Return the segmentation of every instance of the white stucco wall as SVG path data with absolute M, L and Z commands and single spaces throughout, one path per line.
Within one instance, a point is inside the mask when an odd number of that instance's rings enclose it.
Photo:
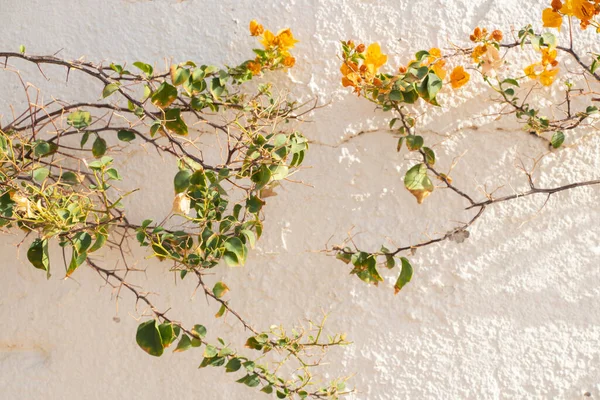
M 262 330 L 274 323 L 293 324 L 329 311 L 329 329 L 345 332 L 355 344 L 330 354 L 331 365 L 324 368 L 330 376 L 356 374 L 350 383 L 358 389 L 353 399 L 581 399 L 585 392 L 600 398 L 600 188 L 584 188 L 558 194 L 539 213 L 545 198 L 535 197 L 491 206 L 464 244 L 446 243 L 419 251 L 413 258 L 414 280 L 395 298 L 391 289 L 395 275 L 386 274 L 387 286 L 370 287 L 356 279 L 343 264 L 319 252 L 333 234 L 332 243 L 340 243 L 353 225 L 360 245 L 374 249 L 388 239 L 402 245 L 446 229 L 470 214 L 461 212 L 462 203 L 448 193 L 438 190 L 420 207 L 401 185 L 410 155 L 396 153 L 394 139 L 387 133 L 369 133 L 336 147 L 331 147 L 359 130 L 386 126 L 385 114 L 376 114 L 368 103 L 355 98 L 339 86 L 338 40 L 350 38 L 379 42 L 392 59 L 407 61 L 414 51 L 464 40 L 475 25 L 505 29 L 538 20 L 545 1 L 377 0 L 291 0 L 287 1 L 125 0 L 0 0 L 0 50 L 15 50 L 23 43 L 30 54 L 51 54 L 61 49 L 62 57 L 133 62 L 140 59 L 162 65 L 164 58 L 233 64 L 247 58 L 255 42 L 247 34 L 247 22 L 255 17 L 273 30 L 289 25 L 301 41 L 296 47 L 297 67 L 277 79 L 280 86 L 290 86 L 305 99 L 316 96 L 331 106 L 319 111 L 302 129 L 311 140 L 329 145 L 313 145 L 301 178 L 313 186 L 288 184 L 268 203 L 264 236 L 244 269 L 217 268 L 214 280 L 225 280 L 233 292 L 231 304 Z M 47 282 L 43 274 L 27 265 L 24 249 L 16 250 L 20 235 L 0 235 L 0 399 L 156 399 L 160 398 L 259 399 L 267 396 L 238 384 L 221 369 L 195 369 L 202 359 L 199 351 L 153 358 L 140 351 L 135 343 L 136 314 L 132 298 L 125 294 L 117 310 L 111 292 L 93 272 L 82 268 L 71 280 L 62 281 L 59 272 Z M 475 194 L 477 185 L 505 184 L 504 193 L 526 185 L 514 164 L 547 151 L 536 139 L 518 130 L 511 117 L 499 122 L 467 118 L 486 104 L 487 94 L 474 85 L 446 99 L 446 104 L 459 103 L 458 108 L 439 110 L 426 126 L 428 142 L 435 143 L 442 170 L 449 166 L 453 158 L 468 150 L 452 174 L 456 183 Z M 201 296 L 192 299 L 193 282 L 175 285 L 164 264 L 143 261 L 149 272 L 139 282 L 162 294 L 156 301 L 186 323 L 205 323 L 211 335 L 239 338 L 240 325 L 233 319 L 213 320 L 216 307 Z M 600 139 L 581 130 L 566 139 L 572 146 L 546 158 L 539 185 L 546 186 L 599 177 Z M 170 210 L 171 190 L 147 192 L 154 187 L 170 187 L 175 166 L 140 152 L 124 166 L 146 191 L 129 200 L 141 205 L 129 214 L 140 220 L 148 214 L 163 216 Z M 13 76 L 0 75 L 2 112 L 17 89 Z M 597 44 L 597 36 L 586 35 L 583 44 Z M 110 255 L 105 255 L 106 265 L 115 265 Z M 89 88 L 88 94 L 98 95 L 98 88 Z

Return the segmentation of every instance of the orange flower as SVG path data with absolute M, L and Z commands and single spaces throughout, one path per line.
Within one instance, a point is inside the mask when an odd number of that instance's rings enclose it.
M 291 30 L 288 28 L 279 32 L 275 38 L 275 42 L 280 50 L 285 51 L 294 47 L 295 43 L 300 42 L 294 38 Z
M 473 49 L 472 56 L 473 62 L 477 64 L 481 63 L 481 57 L 487 50 L 487 46 L 485 45 L 479 45 Z
M 372 75 L 376 74 L 379 68 L 384 65 L 387 61 L 387 55 L 382 54 L 380 46 L 378 43 L 374 43 L 369 45 L 367 49 L 364 65 L 366 65 L 367 69 Z
M 563 21 L 563 18 L 561 14 L 555 11 L 551 8 L 543 9 L 542 15 L 543 27 L 557 28 L 559 32 Z
M 484 39 L 487 35 L 487 29 L 485 28 L 482 29 L 478 27 L 476 27 L 472 35 L 470 35 L 470 40 L 474 42 L 480 41 Z
M 350 86 L 355 88 L 354 92 L 360 93 L 359 85 L 362 80 L 360 76 L 358 66 L 354 63 L 350 61 L 345 61 L 340 68 L 340 70 L 343 76 L 342 79 L 342 84 L 345 88 Z
M 547 48 L 543 48 L 542 50 L 541 48 L 542 56 L 542 66 L 546 67 L 548 65 L 552 65 L 550 66 L 555 67 L 558 65 L 558 61 L 556 61 L 557 54 L 557 50 L 550 50 Z
M 255 61 L 249 61 L 247 64 L 247 69 L 251 71 L 252 75 L 257 75 L 261 73 L 261 69 L 262 67 L 260 63 Z
M 261 40 L 260 40 L 264 47 L 268 50 L 276 46 L 276 44 L 275 35 L 269 30 L 265 30 L 263 34 L 263 36 Z
M 290 56 L 286 56 L 283 60 L 282 62 L 284 66 L 290 68 L 294 66 L 296 61 L 294 57 Z
M 560 10 L 561 13 L 565 15 L 574 16 L 579 19 L 583 22 L 587 22 L 589 25 L 589 20 L 591 20 L 596 13 L 594 4 L 587 0 L 565 0 Z
M 491 34 L 489 38 L 491 40 L 493 40 L 497 42 L 501 42 L 503 38 L 503 33 L 499 30 L 494 30 Z
M 430 55 L 424 64 L 428 66 L 431 65 L 431 69 L 440 79 L 444 79 L 446 75 L 446 71 L 444 68 L 446 61 L 442 59 L 441 49 L 437 48 L 432 48 L 428 51 Z
M 249 25 L 249 29 L 251 36 L 258 36 L 264 33 L 264 27 L 255 20 L 251 20 Z
M 538 80 L 545 86 L 549 86 L 553 83 L 557 76 L 559 69 L 557 68 L 549 69 L 541 63 L 535 63 L 530 65 L 524 69 L 526 76 L 533 80 Z
M 458 66 L 453 69 L 450 75 L 450 82 L 453 89 L 457 89 L 465 85 L 470 79 L 470 74 L 466 72 L 462 66 Z
M 364 44 L 359 44 L 356 48 L 356 52 L 361 53 L 363 53 L 364 52 L 366 48 Z

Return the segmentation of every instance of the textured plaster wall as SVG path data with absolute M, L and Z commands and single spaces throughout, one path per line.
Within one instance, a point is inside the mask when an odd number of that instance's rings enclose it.
M 407 61 L 413 51 L 433 46 L 446 47 L 449 39 L 460 43 L 477 24 L 507 30 L 538 19 L 544 2 L 508 0 L 290 0 L 286 1 L 124 0 L 0 0 L 0 50 L 15 50 L 23 43 L 30 54 L 60 53 L 63 57 L 134 62 L 140 59 L 162 65 L 164 58 L 233 64 L 246 58 L 255 42 L 247 34 L 247 21 L 256 17 L 273 30 L 289 25 L 301 41 L 295 51 L 298 67 L 276 79 L 280 87 L 289 86 L 305 100 L 315 96 L 331 105 L 319 111 L 302 129 L 314 143 L 301 178 L 312 186 L 288 184 L 268 202 L 265 235 L 244 269 L 217 268 L 214 280 L 225 280 L 232 290 L 232 306 L 263 330 L 273 323 L 293 324 L 329 311 L 329 329 L 346 332 L 354 345 L 331 353 L 331 364 L 323 370 L 332 376 L 356 374 L 351 382 L 358 390 L 353 399 L 581 399 L 585 391 L 600 399 L 600 207 L 600 189 L 584 188 L 554 196 L 540 212 L 546 198 L 534 197 L 493 206 L 471 230 L 471 236 L 464 244 L 447 243 L 419 251 L 413 258 L 415 278 L 398 296 L 392 296 L 393 274 L 386 274 L 386 285 L 371 288 L 350 275 L 346 266 L 319 252 L 329 243 L 340 243 L 353 226 L 359 245 L 374 249 L 386 241 L 402 245 L 445 230 L 455 221 L 469 219 L 461 201 L 440 189 L 420 207 L 402 187 L 401 179 L 411 156 L 396 153 L 394 138 L 384 132 L 369 133 L 339 144 L 357 132 L 386 126 L 386 115 L 375 113 L 370 105 L 351 96 L 338 85 L 338 40 L 348 38 L 379 41 L 393 62 Z M 57 272 L 50 281 L 27 264 L 23 249 L 16 251 L 21 235 L 0 235 L 0 399 L 156 399 L 160 398 L 259 399 L 263 396 L 238 384 L 220 369 L 195 370 L 202 356 L 196 351 L 154 359 L 138 349 L 134 340 L 136 311 L 131 296 L 124 295 L 116 308 L 111 292 L 93 272 L 82 268 L 72 280 L 63 281 Z M 525 188 L 525 181 L 514 165 L 546 152 L 545 145 L 519 130 L 510 117 L 498 122 L 490 118 L 468 119 L 470 114 L 492 107 L 480 86 L 473 85 L 458 94 L 445 95 L 443 102 L 458 105 L 426 116 L 426 140 L 436 144 L 441 169 L 447 169 L 454 158 L 469 149 L 453 171 L 454 180 L 471 193 L 478 195 L 477 185 L 503 186 L 499 194 Z M 174 283 L 164 264 L 142 261 L 148 272 L 139 282 L 163 294 L 156 300 L 159 306 L 172 306 L 174 315 L 186 323 L 206 323 L 213 335 L 239 339 L 240 326 L 232 319 L 214 321 L 215 308 L 201 296 L 192 298 L 192 282 Z M 147 191 L 130 199 L 132 218 L 163 217 L 170 209 L 172 192 L 153 188 L 169 187 L 176 167 L 142 151 L 135 154 L 121 167 Z M 599 177 L 600 139 L 581 130 L 567 139 L 575 145 L 544 159 L 540 185 L 546 186 Z M 19 87 L 13 75 L 0 74 L 0 110 L 5 113 Z M 60 95 L 71 93 L 58 78 L 48 86 Z M 597 36 L 583 35 L 582 45 L 597 45 Z M 97 96 L 99 87 L 85 89 L 79 94 Z M 115 265 L 113 256 L 104 254 L 106 265 Z

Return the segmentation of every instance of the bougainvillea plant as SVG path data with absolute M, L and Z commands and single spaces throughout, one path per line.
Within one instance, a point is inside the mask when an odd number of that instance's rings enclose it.
M 448 240 L 460 243 L 470 236 L 468 229 L 482 216 L 486 209 L 494 204 L 539 194 L 549 196 L 555 193 L 579 187 L 599 184 L 600 180 L 574 182 L 563 186 L 546 188 L 536 186 L 532 170 L 524 170 L 529 188 L 525 191 L 499 196 L 486 192 L 482 200 L 463 187 L 465 182 L 454 182 L 449 172 L 438 169 L 435 151 L 418 132 L 419 122 L 423 115 L 421 106 L 444 107 L 444 102 L 440 99 L 446 90 L 458 90 L 469 83 L 474 75 L 488 86 L 493 100 L 500 104 L 500 115 L 514 114 L 526 132 L 545 142 L 552 151 L 559 151 L 571 131 L 581 127 L 595 126 L 598 112 L 595 102 L 597 93 L 592 86 L 600 82 L 597 69 L 600 64 L 600 55 L 595 53 L 580 54 L 575 47 L 577 25 L 583 30 L 591 26 L 600 34 L 600 25 L 596 18 L 600 11 L 600 0 L 554 0 L 540 15 L 544 30 L 539 32 L 529 25 L 513 33 L 514 41 L 507 41 L 501 31 L 476 27 L 468 39 L 471 44 L 464 47 L 455 46 L 444 52 L 437 48 L 418 51 L 407 64 L 385 70 L 388 59 L 377 42 L 369 45 L 357 44 L 351 40 L 342 42 L 341 84 L 351 88 L 355 94 L 375 104 L 382 110 L 392 114 L 388 128 L 398 136 L 397 151 L 406 150 L 415 154 L 419 160 L 408 166 L 404 178 L 404 185 L 420 205 L 439 187 L 447 189 L 464 201 L 465 209 L 474 212 L 467 221 L 436 237 L 390 249 L 383 246 L 377 251 L 366 251 L 344 244 L 329 249 L 339 259 L 353 267 L 351 272 L 367 283 L 379 284 L 383 279 L 378 270 L 379 266 L 392 269 L 397 265 L 400 270 L 394 287 L 397 294 L 411 279 L 414 271 L 408 257 L 420 248 Z M 538 105 L 540 98 L 552 96 L 545 87 L 552 87 L 561 92 L 563 99 L 554 100 L 551 108 Z M 568 24 L 568 43 L 560 45 L 556 33 Z M 562 72 L 561 64 L 567 59 L 573 60 L 580 70 Z M 520 65 L 528 52 L 534 52 L 536 60 L 532 63 Z M 512 60 L 512 69 L 506 61 L 512 53 L 517 53 L 516 61 Z M 451 71 L 447 64 L 454 64 Z
M 333 398 L 348 392 L 343 378 L 326 383 L 312 375 L 328 348 L 348 344 L 343 334 L 324 334 L 324 320 L 289 330 L 275 324 L 265 331 L 255 328 L 228 305 L 229 288 L 225 282 L 208 283 L 206 274 L 214 268 L 243 265 L 263 230 L 264 208 L 271 189 L 298 171 L 308 149 L 308 141 L 298 129 L 302 116 L 315 106 L 297 103 L 290 95 L 276 97 L 269 81 L 247 85 L 255 77 L 294 66 L 295 60 L 290 52 L 297 41 L 289 28 L 274 34 L 254 20 L 250 24 L 250 34 L 259 38 L 263 48 L 254 49 L 255 57 L 235 66 L 218 67 L 189 61 L 171 65 L 167 72 L 158 71 L 150 64 L 138 61 L 132 65 L 100 64 L 27 54 L 23 46 L 20 52 L 0 52 L 4 71 L 14 73 L 27 95 L 27 108 L 0 127 L 0 228 L 24 230 L 29 245 L 26 255 L 32 266 L 46 273 L 73 277 L 83 265 L 93 269 L 118 292 L 131 291 L 149 318 L 140 324 L 135 337 L 139 347 L 152 356 L 161 356 L 169 346 L 176 352 L 202 348 L 200 367 L 222 367 L 227 373 L 235 373 L 237 382 L 283 398 Z M 217 308 L 216 319 L 230 313 L 250 335 L 245 343 L 246 351 L 239 351 L 222 339 L 210 344 L 205 337 L 208 330 L 202 324 L 183 326 L 171 313 L 155 308 L 151 294 L 127 280 L 131 273 L 141 270 L 132 263 L 129 248 L 136 243 L 158 259 L 166 262 L 179 279 L 193 279 Z M 126 205 L 128 198 L 140 195 L 119 166 L 133 148 L 153 149 L 179 171 L 173 176 L 173 202 L 163 221 L 128 219 Z M 51 99 L 47 103 L 37 88 L 23 80 L 18 65 L 35 64 L 45 78 L 44 68 L 50 65 L 63 67 L 67 74 L 80 74 L 88 86 L 97 85 L 100 101 Z M 108 249 L 121 255 L 120 268 L 105 265 L 94 256 Z M 218 147 L 206 147 L 199 142 L 209 137 Z

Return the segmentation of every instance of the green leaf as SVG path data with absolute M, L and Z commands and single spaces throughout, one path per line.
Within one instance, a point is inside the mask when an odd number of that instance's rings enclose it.
M 402 269 L 394 287 L 395 289 L 395 295 L 411 280 L 413 273 L 413 269 L 409 261 L 405 257 L 401 257 L 401 264 Z
M 135 137 L 136 137 L 134 132 L 127 130 L 119 130 L 117 134 L 117 136 L 120 141 L 129 142 L 135 139 Z
M 122 178 L 119 173 L 115 168 L 111 168 L 106 171 L 106 172 L 110 179 L 117 180 L 122 180 Z
M 188 126 L 184 121 L 181 116 L 181 110 L 178 108 L 171 109 L 165 110 L 165 127 L 169 130 L 176 134 L 184 136 L 188 134 Z
M 19 48 L 19 52 L 22 54 L 24 54 L 26 50 L 25 46 L 24 45 L 20 45 Z
M 182 352 L 187 350 L 191 348 L 192 347 L 192 343 L 189 337 L 185 334 L 184 333 L 179 341 L 177 346 L 174 352 Z
M 49 176 L 50 172 L 47 168 L 42 167 L 36 169 L 32 171 L 32 176 L 35 181 L 40 183 L 42 182 Z
M 246 206 L 248 210 L 248 212 L 255 214 L 256 214 L 261 210 L 265 203 L 265 202 L 256 196 L 251 196 L 246 202 Z
M 211 345 L 206 345 L 205 350 L 204 348 L 203 356 L 207 358 L 211 358 L 217 356 L 218 352 L 217 348 Z
M 401 91 L 399 90 L 392 90 L 389 95 L 389 99 L 392 101 L 396 101 L 399 102 L 403 101 L 403 97 L 404 98 Z M 394 125 L 392 124 L 391 124 L 392 126 Z
M 270 165 L 269 169 L 271 173 L 271 178 L 274 180 L 281 180 L 286 178 L 289 172 L 289 168 L 285 165 Z
M 233 358 L 229 360 L 225 367 L 227 373 L 234 372 L 238 371 L 241 367 L 241 360 L 238 358 Z
M 84 252 L 88 250 L 92 243 L 92 239 L 90 235 L 86 232 L 79 232 L 74 235 L 74 236 L 72 240 L 72 244 L 73 248 L 77 250 L 79 252 Z
M 89 138 L 90 134 L 90 132 L 89 131 L 85 131 L 82 135 L 80 142 L 80 146 L 82 149 L 87 142 Z
M 427 169 L 426 164 L 422 163 L 414 166 L 406 173 L 404 180 L 405 187 L 416 197 L 418 204 L 422 204 L 423 200 L 435 189 L 430 179 L 427 174 Z
M 102 98 L 105 98 L 111 95 L 115 92 L 119 90 L 120 84 L 121 83 L 115 82 L 113 83 L 107 84 L 103 90 L 102 94 Z
M 556 131 L 553 135 L 551 139 L 551 144 L 553 148 L 559 148 L 563 143 L 565 139 L 565 136 L 563 132 L 561 131 Z
M 47 272 L 49 278 L 50 276 L 49 271 L 50 267 L 49 263 L 48 242 L 47 238 L 42 240 L 38 238 L 33 241 L 29 248 L 27 253 L 27 257 L 30 262 L 35 268 L 43 270 Z
M 543 43 L 547 45 L 551 51 L 552 50 L 555 49 L 557 45 L 557 39 L 555 35 L 550 32 L 546 32 L 542 34 Z
M 259 190 L 268 184 L 271 178 L 271 171 L 267 165 L 261 165 L 259 169 L 254 172 L 251 177 L 252 182 L 256 184 L 255 190 Z
M 405 138 L 404 136 L 401 136 L 398 141 L 397 146 L 397 151 L 399 152 L 401 150 L 403 142 Z
M 180 67 L 176 67 L 174 66 L 172 67 L 171 68 L 171 77 L 173 85 L 178 86 L 182 84 L 188 80 L 191 74 L 189 69 Z
M 250 387 L 255 387 L 259 385 L 260 383 L 260 378 L 255 374 L 250 374 L 252 375 L 247 375 L 243 377 L 236 381 L 236 382 L 245 384 L 246 385 Z
M 58 149 L 58 145 L 52 142 L 49 142 L 41 140 L 38 140 L 34 142 L 34 155 L 38 157 L 42 157 L 50 155 L 55 153 Z
M 205 337 L 207 332 L 206 328 L 203 325 L 197 324 L 192 328 L 192 333 L 197 335 L 198 337 L 203 338 Z
M 219 281 L 214 286 L 212 290 L 216 298 L 220 298 L 224 296 L 229 290 L 228 286 L 224 283 Z
M 406 136 L 406 141 L 407 147 L 410 151 L 414 151 L 418 150 L 423 146 L 424 142 L 424 140 L 422 136 L 416 135 L 410 135 Z
M 151 98 L 151 102 L 158 107 L 163 109 L 168 107 L 176 100 L 178 93 L 177 89 L 173 86 L 165 82 L 163 82 L 152 96 Z
M 227 310 L 226 306 L 223 304 L 222 304 L 218 311 L 215 315 L 215 318 L 219 318 L 223 316 Z
M 92 245 L 88 251 L 88 253 L 91 253 L 96 251 L 103 247 L 106 242 L 108 235 L 104 232 L 98 232 L 96 235 L 96 240 L 93 245 Z
M 60 180 L 64 183 L 71 185 L 75 185 L 80 183 L 79 178 L 77 174 L 71 171 L 66 171 L 68 172 L 65 172 L 61 175 Z
M 160 333 L 162 345 L 164 349 L 165 348 L 168 347 L 177 337 L 173 324 L 169 323 L 163 323 L 158 326 L 158 328 Z
M 426 163 L 432 166 L 435 164 L 435 160 L 436 160 L 434 151 L 431 148 L 427 147 L 422 147 L 422 150 L 425 155 L 425 157 Z
M 67 124 L 74 127 L 75 129 L 80 130 L 87 127 L 91 124 L 91 114 L 86 111 L 77 111 L 70 114 L 67 118 Z
M 162 355 L 164 351 L 162 340 L 158 326 L 157 320 L 149 320 L 139 325 L 136 334 L 136 341 L 140 348 L 149 354 L 158 357 Z
M 235 237 L 231 237 L 226 241 L 224 245 L 226 250 L 224 256 L 226 263 L 230 266 L 243 266 L 245 262 L 247 254 L 247 248 L 239 238 Z
M 224 92 L 225 88 L 222 86 L 220 78 L 213 78 L 211 81 L 210 89 L 209 89 L 211 93 L 215 99 L 219 99 L 220 97 Z
M 66 272 L 66 277 L 68 277 L 80 266 L 84 263 L 87 257 L 87 252 L 78 252 L 74 247 L 72 250 L 72 257 L 69 265 Z
M 503 79 L 502 83 L 505 83 L 513 85 L 519 87 L 519 84 L 517 80 L 510 78 L 508 78 L 504 80 Z
M 92 147 L 92 153 L 95 158 L 99 158 L 103 156 L 106 152 L 107 148 L 107 144 L 105 140 L 102 138 L 98 136 L 95 140 Z
M 429 55 L 431 54 L 427 51 L 423 50 L 419 51 L 415 54 L 415 57 L 417 61 L 421 61 L 423 58 L 431 56 Z
M 428 92 L 429 100 L 433 100 L 441 89 L 443 85 L 443 83 L 441 79 L 434 73 L 430 73 L 428 76 L 427 87 Z
M 148 76 L 151 76 L 153 72 L 153 68 L 151 65 L 138 61 L 136 62 L 134 62 L 133 65 L 140 69 L 142 71 Z
M 189 170 L 181 170 L 175 175 L 174 180 L 174 186 L 176 194 L 178 194 L 186 191 L 190 184 L 190 178 L 192 174 Z
M 267 385 L 261 389 L 261 393 L 262 392 L 269 394 L 272 394 L 273 392 L 273 386 L 271 385 Z

